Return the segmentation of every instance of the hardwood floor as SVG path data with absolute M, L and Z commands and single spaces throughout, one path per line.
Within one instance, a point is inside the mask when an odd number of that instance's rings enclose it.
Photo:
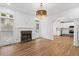
M 79 47 L 74 47 L 73 44 L 73 38 L 69 37 L 64 36 L 66 37 L 61 36 L 63 37 L 60 36 L 58 37 L 56 37 L 55 40 L 40 39 L 35 40 L 30 42 L 22 43 L 10 45 L 8 46 L 0 47 L 0 55 L 5 56 L 5 55 L 10 56 L 75 56 L 79 55 Z

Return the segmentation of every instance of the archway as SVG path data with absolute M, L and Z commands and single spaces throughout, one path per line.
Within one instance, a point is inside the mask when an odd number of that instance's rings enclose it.
M 77 36 L 77 32 L 76 32 L 77 31 L 75 26 L 77 26 L 77 25 L 75 25 L 77 21 L 74 21 L 74 19 L 71 18 L 59 17 L 59 18 L 57 18 L 57 20 L 54 22 L 54 24 L 53 24 L 53 32 L 54 34 L 53 35 L 54 35 L 54 39 L 60 40 L 59 41 L 62 40 L 61 42 L 63 42 L 64 39 L 64 42 L 66 42 L 67 44 L 75 45 L 76 46 L 75 44 L 77 44 L 77 43 L 75 43 L 75 38 L 77 38 L 76 36 Z M 76 33 L 75 32 L 76 32 Z M 74 33 L 75 33 L 75 34 Z M 67 41 L 67 42 L 66 41 Z M 75 44 L 74 44 L 75 43 Z

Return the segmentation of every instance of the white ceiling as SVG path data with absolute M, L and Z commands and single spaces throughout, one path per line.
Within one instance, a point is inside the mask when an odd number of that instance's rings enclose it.
M 9 5 L 8 5 L 4 3 L 0 3 L 0 6 L 8 7 L 9 8 L 17 10 L 21 12 L 26 13 L 30 15 L 35 15 L 36 10 L 40 8 L 40 4 L 38 3 L 12 3 Z M 78 7 L 79 5 L 79 3 L 45 3 L 43 4 L 44 10 L 45 8 L 48 12 L 49 17 L 51 15 L 55 15 L 53 14 L 59 13 L 63 11 L 68 10 L 72 8 Z

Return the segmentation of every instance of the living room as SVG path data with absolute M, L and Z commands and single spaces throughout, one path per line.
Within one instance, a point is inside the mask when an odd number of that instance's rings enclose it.
M 79 47 L 78 49 L 79 43 L 79 36 L 78 38 L 79 33 L 78 26 L 79 26 L 78 22 L 79 16 L 79 3 L 0 3 L 0 55 L 5 56 L 5 55 L 12 56 L 55 56 L 53 55 L 58 56 L 66 55 L 70 56 L 75 55 L 79 55 Z

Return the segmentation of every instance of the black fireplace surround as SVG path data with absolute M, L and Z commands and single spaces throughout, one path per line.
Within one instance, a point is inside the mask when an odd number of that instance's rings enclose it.
M 32 31 L 21 31 L 21 42 L 27 42 L 32 41 Z

